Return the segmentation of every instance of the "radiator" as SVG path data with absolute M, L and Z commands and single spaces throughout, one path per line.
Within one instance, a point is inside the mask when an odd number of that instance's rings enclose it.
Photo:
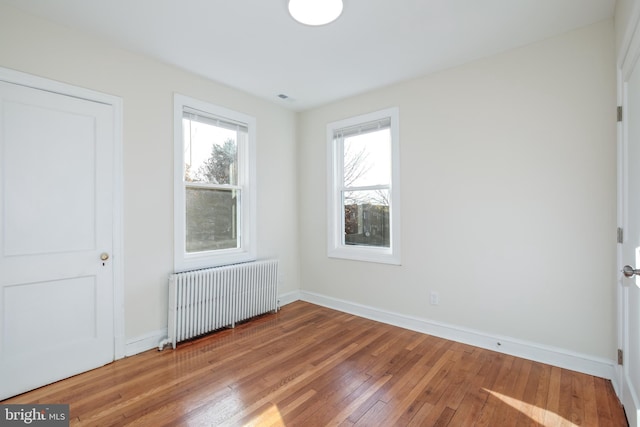
M 159 344 L 159 349 L 170 343 L 175 350 L 177 342 L 193 338 L 226 327 L 235 327 L 235 323 L 272 311 L 277 311 L 278 260 L 262 260 L 246 263 L 191 271 L 169 275 L 168 338 Z

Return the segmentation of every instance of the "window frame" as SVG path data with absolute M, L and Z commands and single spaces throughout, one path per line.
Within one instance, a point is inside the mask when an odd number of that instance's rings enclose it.
M 328 245 L 327 252 L 328 258 L 336 258 L 397 265 L 401 265 L 400 194 L 400 158 L 399 135 L 399 107 L 393 107 L 357 116 L 333 122 L 327 125 L 327 207 L 327 239 Z M 361 245 L 344 245 L 345 219 L 345 212 L 342 194 L 345 189 L 343 184 L 344 168 L 344 161 L 343 142 L 335 136 L 339 130 L 386 119 L 390 121 L 389 125 L 391 137 L 391 175 L 389 185 L 389 220 L 390 244 L 389 248 Z
M 251 261 L 256 259 L 256 145 L 256 119 L 252 116 L 180 94 L 174 93 L 174 270 L 179 272 Z M 202 187 L 201 184 L 188 183 L 184 181 L 183 116 L 185 109 L 190 111 L 195 110 L 206 116 L 231 122 L 241 123 L 247 127 L 247 136 L 246 141 L 237 140 L 238 171 L 238 184 L 229 187 L 236 187 L 240 194 L 239 207 L 237 215 L 239 247 L 188 253 L 186 249 L 186 186 Z

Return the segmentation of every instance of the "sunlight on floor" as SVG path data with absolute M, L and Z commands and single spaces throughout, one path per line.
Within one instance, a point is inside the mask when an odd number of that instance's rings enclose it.
M 568 420 L 550 411 L 505 395 L 499 393 L 485 388 L 484 390 L 500 400 L 504 403 L 521 412 L 536 422 L 546 427 L 550 427 L 565 426 L 569 427 L 577 425 Z
M 250 422 L 247 424 L 245 424 L 245 427 L 250 426 L 267 426 L 280 427 L 285 426 L 284 422 L 277 406 L 272 404 L 271 407 L 266 410 Z

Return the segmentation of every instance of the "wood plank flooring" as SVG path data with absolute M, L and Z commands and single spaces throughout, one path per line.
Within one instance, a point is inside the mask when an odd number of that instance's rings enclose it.
M 609 381 L 563 369 L 505 355 L 383 324 L 299 301 L 286 306 L 280 311 L 181 345 L 175 350 L 152 350 L 13 398 L 1 403 L 70 403 L 71 425 L 86 426 L 381 426 L 627 426 L 624 413 Z

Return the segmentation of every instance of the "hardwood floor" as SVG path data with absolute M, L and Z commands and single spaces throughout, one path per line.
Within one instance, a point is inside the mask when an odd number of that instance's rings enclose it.
M 398 328 L 302 302 L 294 302 L 280 311 L 181 345 L 175 350 L 152 350 L 13 398 L 1 403 L 70 403 L 71 425 L 96 426 L 216 426 L 417 426 L 627 426 L 624 414 L 610 381 Z

